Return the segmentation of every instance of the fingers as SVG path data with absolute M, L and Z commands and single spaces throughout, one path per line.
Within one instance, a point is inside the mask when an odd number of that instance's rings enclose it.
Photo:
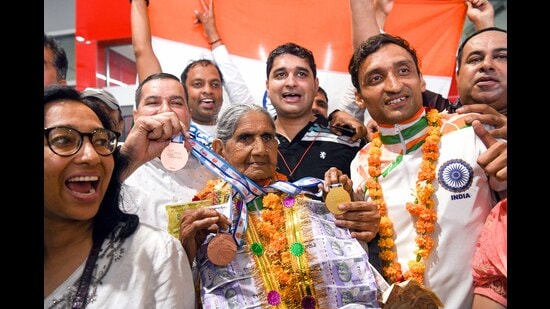
M 471 104 L 460 107 L 457 111 L 458 114 L 476 113 L 478 114 L 472 114 L 465 118 L 465 122 L 470 125 L 474 120 L 478 120 L 487 125 L 491 125 L 498 129 L 502 128 L 507 126 L 507 117 L 496 110 L 492 107 L 486 104 Z
M 476 120 L 472 122 L 472 126 L 476 134 L 482 141 L 487 148 L 488 148 L 492 145 L 498 141 L 485 129 L 485 128 L 479 120 Z
M 349 127 L 355 130 L 355 134 L 350 137 L 349 140 L 350 142 L 354 142 L 366 136 L 367 130 L 364 124 L 356 118 L 346 112 L 338 110 L 332 114 L 332 119 L 329 125 L 334 126 Z M 341 135 L 341 132 L 335 129 L 335 133 Z
M 195 18 L 193 21 L 193 24 L 196 25 L 200 24 L 201 22 L 201 15 L 199 11 L 198 10 L 194 10 Z
M 231 222 L 226 216 L 211 208 L 202 208 L 200 209 L 187 209 L 182 215 L 180 222 L 180 241 L 184 245 L 194 238 L 199 231 L 214 233 L 220 230 L 226 230 L 230 227 Z
M 369 241 L 373 239 L 379 230 L 380 219 L 381 217 L 377 207 L 372 201 L 358 201 L 358 202 L 345 203 L 346 208 L 346 212 L 339 215 L 335 215 L 336 220 L 335 223 L 338 226 L 348 228 L 352 232 L 352 236 L 361 240 Z
M 507 139 L 507 126 L 503 126 L 503 127 L 490 130 L 489 131 L 490 134 L 495 138 Z
M 353 190 L 353 184 L 351 180 L 348 175 L 342 173 L 339 169 L 335 167 L 331 167 L 330 169 L 325 172 L 323 191 L 328 192 L 332 184 L 341 184 L 346 191 L 351 194 Z
M 342 174 L 342 173 L 339 169 L 335 167 L 332 167 L 326 171 L 325 174 L 324 180 L 325 182 L 325 189 L 327 190 L 329 189 L 331 184 L 334 184 L 339 183 L 339 178 Z
M 377 122 L 371 119 L 367 124 L 366 126 L 367 134 L 366 132 L 367 141 L 372 141 L 375 132 L 376 133 L 378 131 L 378 127 Z
M 207 6 L 205 1 L 203 0 L 201 0 L 201 4 L 204 11 L 208 11 L 209 7 Z M 212 1 L 210 1 L 210 5 L 212 5 Z
M 346 212 L 335 216 L 336 219 L 342 219 L 356 221 L 367 221 L 371 220 L 378 221 L 380 220 L 380 214 L 377 205 L 370 199 L 366 201 L 355 201 L 347 203 L 342 204 Z
M 159 156 L 169 143 L 172 138 L 184 132 L 184 135 L 188 140 L 190 137 L 184 124 L 180 121 L 175 113 L 171 112 L 165 112 L 155 115 L 141 116 L 136 119 L 134 124 L 121 148 L 121 152 L 129 157 L 132 165 L 132 170 L 139 167 L 142 164 L 154 158 Z
M 354 142 L 361 139 L 362 138 L 367 136 L 368 131 L 365 125 L 361 123 L 356 123 L 358 124 L 354 124 L 353 128 L 355 129 L 356 134 L 350 137 L 349 141 L 353 143 Z
M 135 126 L 144 131 L 150 140 L 169 140 L 173 137 L 186 132 L 188 130 L 184 125 L 178 118 L 176 114 L 172 112 L 164 112 L 159 114 L 148 116 L 142 116 L 137 119 Z
M 480 138 L 487 148 L 488 149 L 478 157 L 477 162 L 484 170 L 487 175 L 495 178 L 500 181 L 507 181 L 507 143 L 496 139 L 486 130 L 480 122 L 476 120 L 472 124 L 476 135 Z
M 503 141 L 498 141 L 493 143 L 489 148 L 478 157 L 477 162 L 484 170 L 487 175 L 495 178 L 499 181 L 507 181 L 507 143 Z
M 496 116 L 489 114 L 473 114 L 468 116 L 465 120 L 466 124 L 472 124 L 476 120 L 480 121 L 482 124 L 489 125 L 495 128 L 488 131 L 493 137 L 498 138 L 507 138 L 507 117 L 503 115 Z
M 194 20 L 194 24 L 196 25 L 200 23 L 203 23 L 204 21 L 203 19 L 207 18 L 207 13 L 202 13 L 195 9 L 194 12 L 196 18 Z M 208 11 L 212 8 L 208 6 L 207 6 L 204 0 L 201 0 L 201 4 L 203 11 L 209 12 Z M 212 5 L 212 1 L 210 1 L 210 5 Z
M 490 114 L 471 114 L 464 118 L 464 119 L 467 124 L 471 124 L 474 120 L 477 120 L 486 125 L 491 125 L 497 128 L 501 127 L 506 124 L 505 123 L 506 121 L 502 118 L 496 115 Z
M 463 105 L 455 111 L 459 114 L 473 113 L 490 114 L 499 115 L 500 113 L 493 108 L 487 104 L 484 104 L 481 103 L 477 104 L 473 104 Z

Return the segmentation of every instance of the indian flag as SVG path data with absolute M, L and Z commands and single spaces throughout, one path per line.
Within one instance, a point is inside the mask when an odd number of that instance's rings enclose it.
M 327 92 L 333 110 L 350 82 L 347 66 L 353 51 L 349 2 L 344 0 L 237 0 L 216 0 L 214 7 L 218 32 L 258 104 L 264 101 L 266 76 L 265 63 L 270 51 L 278 45 L 288 42 L 294 42 L 311 50 L 314 54 L 317 65 L 320 84 Z M 466 6 L 463 0 L 396 0 L 386 23 L 385 32 L 406 38 L 417 51 L 428 89 L 448 97 L 454 72 L 455 58 L 465 19 Z M 154 49 L 164 71 L 179 76 L 189 61 L 199 58 L 211 58 L 209 46 L 201 25 L 194 25 L 194 10 L 204 11 L 199 1 L 164 0 L 160 1 L 152 0 L 149 6 Z

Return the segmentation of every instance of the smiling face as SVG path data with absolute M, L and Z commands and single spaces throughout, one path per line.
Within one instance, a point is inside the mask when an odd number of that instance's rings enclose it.
M 114 168 L 114 155 L 102 156 L 97 153 L 88 137 L 85 137 L 79 151 L 74 155 L 67 157 L 62 157 L 51 151 L 44 137 L 44 217 L 66 220 L 91 220 L 96 214 L 109 184 Z M 84 133 L 103 127 L 102 123 L 94 112 L 82 102 L 66 100 L 49 103 L 44 107 L 44 124 L 46 128 L 61 126 L 68 126 Z
M 275 138 L 275 128 L 272 121 L 266 114 L 255 111 L 250 111 L 243 115 L 237 123 L 233 135 L 228 139 L 224 146 L 220 139 L 215 139 L 213 143 L 213 149 L 237 170 L 255 182 L 261 182 L 265 180 L 270 179 L 274 176 L 277 165 L 277 148 L 278 144 Z
M 190 112 L 185 97 L 185 92 L 183 86 L 177 79 L 165 78 L 156 78 L 148 81 L 142 86 L 140 100 L 137 108 L 133 113 L 135 119 L 143 115 L 155 115 L 164 112 L 170 111 L 175 113 L 180 121 L 182 121 L 188 128 L 190 123 Z
M 217 69 L 213 64 L 201 65 L 203 64 L 197 64 L 189 70 L 187 74 L 186 87 L 188 94 L 188 101 L 192 116 L 192 120 L 197 123 L 206 125 L 215 124 L 219 112 L 222 106 L 223 101 L 222 82 Z
M 488 104 L 496 110 L 506 115 L 507 107 L 507 33 L 499 31 L 485 31 L 471 38 L 464 46 L 461 59 L 461 66 L 457 73 L 457 84 L 461 103 L 465 105 L 481 103 Z
M 318 85 L 318 79 L 315 77 L 307 59 L 286 53 L 278 56 L 274 59 L 272 67 L 266 82 L 266 86 L 269 98 L 277 113 L 277 118 L 298 118 L 311 117 L 313 113 L 312 110 L 313 101 L 317 93 Z
M 366 108 L 373 119 L 379 123 L 393 124 L 397 124 L 409 119 L 422 107 L 422 93 L 425 89 L 426 85 L 424 80 L 417 70 L 413 59 L 407 50 L 402 47 L 392 43 L 388 43 L 367 57 L 360 65 L 358 73 L 358 80 L 361 90 L 359 94 L 356 94 L 356 100 L 361 107 Z

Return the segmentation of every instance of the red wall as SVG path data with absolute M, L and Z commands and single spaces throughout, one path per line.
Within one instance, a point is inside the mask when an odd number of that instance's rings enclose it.
M 75 36 L 77 40 L 75 44 L 76 69 L 75 76 L 77 89 L 81 90 L 87 87 L 101 87 L 114 85 L 106 85 L 104 80 L 96 78 L 96 73 L 105 74 L 105 46 L 131 43 L 130 14 L 130 2 L 118 0 L 76 0 L 76 25 Z M 118 80 L 131 84 L 135 83 L 136 70 L 133 62 L 115 53 L 110 53 L 110 75 Z M 83 42 L 78 41 L 79 37 L 85 38 Z

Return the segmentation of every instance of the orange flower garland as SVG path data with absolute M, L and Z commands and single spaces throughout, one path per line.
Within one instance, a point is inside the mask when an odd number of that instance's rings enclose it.
M 425 267 L 423 260 L 429 256 L 434 244 L 433 240 L 428 234 L 434 232 L 434 224 L 438 218 L 435 209 L 435 203 L 432 197 L 434 190 L 432 182 L 435 178 L 436 162 L 439 156 L 439 148 L 441 120 L 441 116 L 437 110 L 433 109 L 426 114 L 428 125 L 427 136 L 422 147 L 423 156 L 416 186 L 416 194 L 414 202 L 408 202 L 405 207 L 416 220 L 415 227 L 417 235 L 416 240 L 417 251 L 415 249 L 416 259 L 408 262 L 409 269 L 403 276 L 401 266 L 396 260 L 396 253 L 394 249 L 393 232 L 393 224 L 388 215 L 386 205 L 378 178 L 381 174 L 381 164 L 380 159 L 382 151 L 380 147 L 382 143 L 378 132 L 375 133 L 369 153 L 368 161 L 370 178 L 365 182 L 369 195 L 377 205 L 380 212 L 381 218 L 379 229 L 380 238 L 378 242 L 380 249 L 380 257 L 384 265 L 383 270 L 385 277 L 392 282 L 399 282 L 409 279 L 414 279 L 423 286 Z
M 302 195 L 294 197 L 282 192 L 264 194 L 261 204 L 261 213 L 250 213 L 249 224 L 246 234 L 251 251 L 254 255 L 259 274 L 263 279 L 266 290 L 266 297 L 270 306 L 280 306 L 280 308 L 303 308 L 310 309 L 316 307 L 314 292 L 304 293 L 300 286 L 313 287 L 312 279 L 307 273 L 307 269 L 302 269 L 298 260 L 307 261 L 303 254 L 305 248 L 301 242 L 289 243 L 289 239 L 295 239 L 289 235 L 297 232 L 287 230 L 286 216 L 290 213 L 289 209 L 300 207 L 298 200 Z M 215 204 L 220 204 L 227 201 L 231 193 L 231 185 L 222 179 L 208 180 L 206 187 L 195 195 L 194 200 L 207 200 Z M 288 177 L 276 171 L 272 178 L 258 183 L 262 187 L 280 180 L 287 181 Z
M 287 220 L 295 221 L 286 216 L 293 217 L 291 208 L 299 207 L 297 198 L 280 192 L 278 193 L 269 193 L 262 198 L 263 209 L 260 214 L 250 215 L 249 229 L 247 231 L 248 238 L 251 243 L 251 248 L 260 271 L 264 277 L 264 284 L 266 284 L 268 303 L 273 306 L 281 305 L 286 308 L 315 308 L 315 297 L 310 293 L 304 293 L 303 286 L 313 287 L 311 276 L 307 275 L 307 269 L 303 269 L 299 260 L 308 265 L 303 254 L 305 249 L 300 240 L 293 243 L 291 234 L 296 233 L 287 229 Z

